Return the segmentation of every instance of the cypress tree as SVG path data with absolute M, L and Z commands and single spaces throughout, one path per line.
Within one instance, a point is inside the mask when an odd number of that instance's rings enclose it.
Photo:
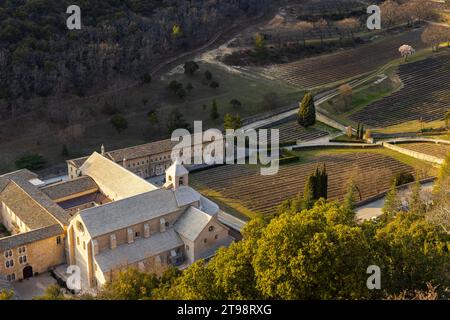
M 324 162 L 321 175 L 322 181 L 321 185 L 322 189 L 321 196 L 322 197 L 325 199 L 327 199 L 327 194 L 328 180 L 328 176 L 326 172 L 326 165 Z
M 314 199 L 314 177 L 315 176 L 311 175 L 306 179 L 305 185 L 303 193 L 302 205 L 302 209 L 311 209 L 313 206 L 316 199 Z
M 401 204 L 400 200 L 398 196 L 397 187 L 397 182 L 395 178 L 394 178 L 392 182 L 391 186 L 386 196 L 384 205 L 382 209 L 383 214 L 384 214 L 383 218 L 386 222 L 388 220 L 398 211 Z
M 210 115 L 211 119 L 214 120 L 218 119 L 219 117 L 217 102 L 214 98 L 212 105 L 212 107 Z
M 298 122 L 301 126 L 306 127 L 307 127 L 311 126 L 315 124 L 316 118 L 314 100 L 311 94 L 312 93 L 307 92 L 304 96 L 300 105 L 300 107 L 298 113 Z

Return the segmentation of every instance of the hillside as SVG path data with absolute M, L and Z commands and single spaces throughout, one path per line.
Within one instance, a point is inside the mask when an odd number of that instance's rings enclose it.
M 270 1 L 266 0 L 257 1 L 247 0 L 238 1 L 174 0 L 123 0 L 92 1 L 84 0 L 76 2 L 81 7 L 82 29 L 70 31 L 66 26 L 66 8 L 73 3 L 66 1 L 22 0 L 20 1 L 0 1 L 0 119 L 18 115 L 27 111 L 28 105 L 22 101 L 35 97 L 45 97 L 74 95 L 83 96 L 93 92 L 97 93 L 106 88 L 118 86 L 141 80 L 150 70 L 164 59 L 204 44 L 225 25 L 229 25 L 242 17 L 258 15 L 266 10 Z

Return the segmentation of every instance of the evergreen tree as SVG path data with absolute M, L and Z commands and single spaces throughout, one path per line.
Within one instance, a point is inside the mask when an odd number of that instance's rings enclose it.
M 128 128 L 128 123 L 126 119 L 121 115 L 119 114 L 115 114 L 115 115 L 111 117 L 110 122 L 111 124 L 116 130 L 119 134 L 123 131 Z
M 214 99 L 212 105 L 212 107 L 210 116 L 212 120 L 215 120 L 219 118 L 218 107 L 216 99 Z
M 167 122 L 167 128 L 169 133 L 171 133 L 175 130 L 180 128 L 181 129 L 185 129 L 189 130 L 190 129 L 190 125 L 186 122 L 183 116 L 179 110 L 175 109 L 170 112 Z
M 391 186 L 386 196 L 384 206 L 382 209 L 382 211 L 384 215 L 385 220 L 389 220 L 392 216 L 394 216 L 397 211 L 399 211 L 401 204 L 400 200 L 398 196 L 397 185 L 397 180 L 394 178 L 392 182 Z
M 68 157 L 69 155 L 69 153 L 68 148 L 66 144 L 63 144 L 61 155 L 64 157 Z
M 305 185 L 303 193 L 302 204 L 302 209 L 311 209 L 313 206 L 316 199 L 315 200 L 314 193 L 314 180 L 315 180 L 313 175 L 310 175 L 307 179 Z
M 409 210 L 409 212 L 415 215 L 423 215 L 425 212 L 425 205 L 422 200 L 420 195 L 421 191 L 421 186 L 419 177 L 417 176 L 414 184 L 412 187 L 411 194 L 408 200 Z
M 306 93 L 301 102 L 298 114 L 298 122 L 301 126 L 306 127 L 307 127 L 311 126 L 315 124 L 316 118 L 314 100 L 311 94 L 312 93 Z
M 325 199 L 329 198 L 328 197 L 328 175 L 326 171 L 326 165 L 324 162 L 323 167 L 321 174 L 322 181 L 321 184 L 321 197 Z

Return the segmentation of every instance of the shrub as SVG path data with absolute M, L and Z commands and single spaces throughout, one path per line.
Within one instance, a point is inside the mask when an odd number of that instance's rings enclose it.
M 38 154 L 32 154 L 30 155 L 25 155 L 21 157 L 15 161 L 15 164 L 18 169 L 38 170 L 43 168 L 46 162 L 44 157 Z
M 396 174 L 395 178 L 396 182 L 396 186 L 398 186 L 413 182 L 415 181 L 414 177 L 411 173 L 405 172 L 400 172 Z
M 212 81 L 210 84 L 210 87 L 215 89 L 216 88 L 217 88 L 221 85 L 216 81 Z

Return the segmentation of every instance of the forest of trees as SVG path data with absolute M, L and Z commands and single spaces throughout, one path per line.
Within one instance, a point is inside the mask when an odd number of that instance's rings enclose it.
M 20 113 L 26 104 L 22 102 L 35 96 L 41 97 L 69 95 L 75 94 L 81 96 L 116 85 L 149 79 L 148 72 L 164 58 L 171 54 L 175 55 L 203 44 L 225 26 L 230 25 L 237 19 L 247 16 L 255 16 L 267 9 L 270 0 L 220 0 L 216 1 L 198 0 L 113 0 L 97 1 L 81 0 L 76 2 L 81 9 L 82 30 L 68 30 L 66 26 L 66 10 L 70 1 L 43 0 L 0 0 L 0 117 L 8 117 L 14 108 L 14 113 Z

